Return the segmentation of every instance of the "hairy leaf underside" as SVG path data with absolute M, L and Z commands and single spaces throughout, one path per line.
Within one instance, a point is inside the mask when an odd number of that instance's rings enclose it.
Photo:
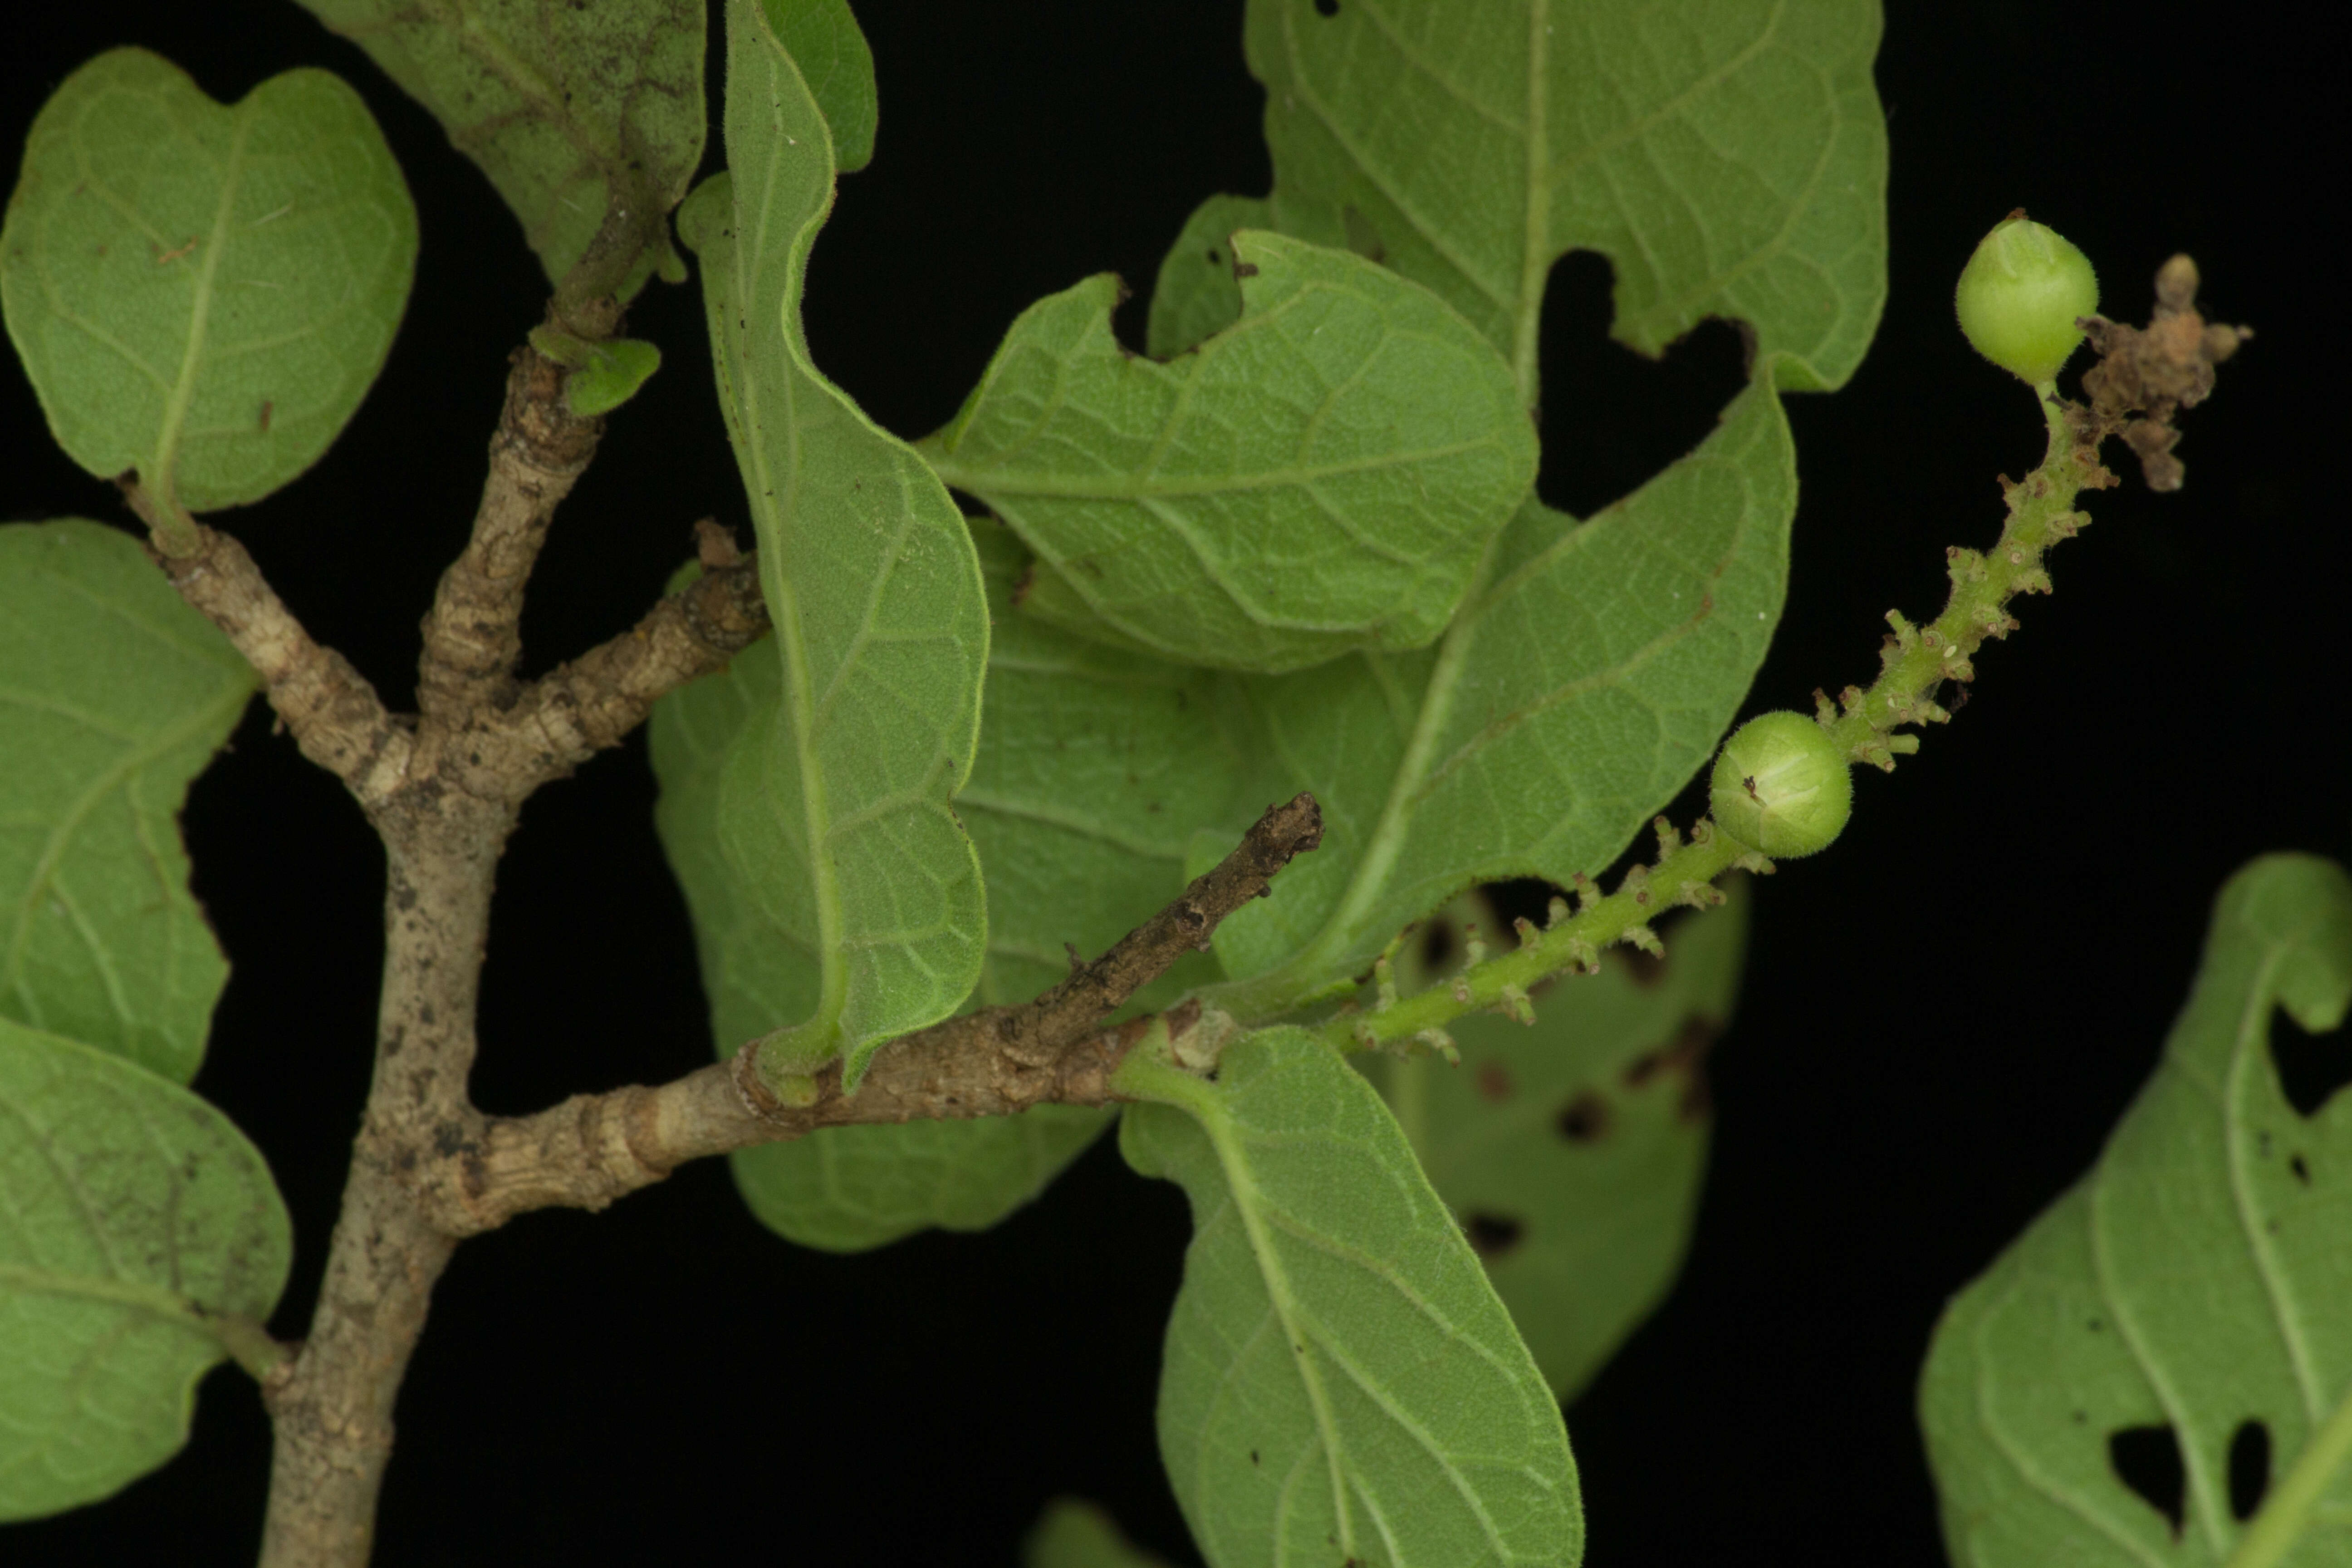
M 36 1517 L 104 1497 L 167 1459 L 185 1443 L 196 1381 L 240 1339 L 255 1341 L 284 1287 L 292 1255 L 289 1220 L 261 1156 L 219 1112 L 186 1090 L 110 1053 L 0 1019 L 0 1521 Z
M 721 866 L 728 897 L 761 921 L 773 963 L 771 1059 L 811 1068 L 839 1055 L 853 1083 L 881 1042 L 951 1013 L 977 982 L 985 934 L 978 860 L 948 801 L 971 770 L 989 630 L 982 584 L 968 531 L 939 480 L 913 451 L 876 426 L 811 364 L 800 326 L 801 288 L 809 251 L 831 204 L 835 166 L 825 115 L 759 7 L 740 1 L 728 7 L 727 174 L 704 184 L 680 214 L 681 235 L 698 255 L 721 397 L 757 531 L 762 588 L 776 632 L 738 660 L 774 666 L 767 700 L 748 710 L 718 769 L 716 811 L 666 817 L 675 834 L 715 835 L 712 854 L 677 856 L 682 866 Z
M 89 472 L 108 479 L 131 475 L 161 500 L 198 511 L 254 502 L 310 467 L 348 422 L 383 362 L 407 297 L 416 245 L 415 216 L 398 167 L 359 96 L 331 74 L 306 68 L 270 79 L 233 107 L 213 102 L 180 68 L 142 49 L 106 52 L 74 73 L 41 110 L 0 237 L 0 296 L 8 329 L 58 444 Z
M 2340 1058 L 2352 982 L 2352 880 L 2333 862 L 2284 854 L 2258 859 L 2233 878 L 2219 897 L 2198 978 L 2154 1076 L 2119 1123 L 2095 1167 L 1951 1303 L 1937 1328 L 1920 1390 L 1921 1417 L 1941 1498 L 1947 1546 L 1959 1568 L 2261 1563 L 2266 1568 L 2339 1568 L 2352 1560 L 2352 1093 L 2296 1105 L 2279 1065 L 2311 1036 Z
M 1218 1568 L 1279 1563 L 1445 1568 L 1470 1563 L 1571 1565 L 1581 1559 L 1582 1513 L 1560 1411 L 1451 1215 L 1376 1092 L 1331 1049 L 1303 1031 L 1276 1028 L 1228 1047 L 1213 1084 L 1165 1065 L 1134 1088 L 1161 1102 L 1132 1106 L 1122 1120 L 1121 1150 L 1139 1171 L 1181 1183 L 1190 1198 L 1196 1229 L 1164 1346 L 1159 1422 L 1163 1459 L 1197 1543 Z
M 176 819 L 190 784 L 225 742 L 255 689 L 254 674 L 217 629 L 173 592 L 131 536 L 89 521 L 0 526 L 0 1016 L 111 1051 L 179 1084 L 194 1078 L 228 967 L 188 888 L 189 868 Z
M 325 26 L 356 42 L 389 77 L 436 116 L 457 149 L 480 166 L 520 222 L 549 279 L 559 284 L 585 258 L 610 272 L 602 281 L 626 299 L 667 255 L 667 216 L 684 195 L 702 154 L 706 132 L 703 88 L 704 0 L 596 0 L 593 5 L 551 5 L 541 0 L 300 0 Z
M 1355 255 L 1251 232 L 1232 241 L 1244 308 L 1237 321 L 1165 365 L 1131 355 L 1111 335 L 1110 312 L 1123 290 L 1105 274 L 1034 305 L 1017 321 L 960 416 L 923 448 L 948 482 L 985 500 L 1051 568 L 1031 584 L 1024 606 L 1034 616 L 1193 664 L 1275 671 L 1316 665 L 1351 648 L 1424 647 L 1445 628 L 1486 547 L 1533 483 L 1536 436 L 1503 362 L 1462 319 L 1427 291 Z

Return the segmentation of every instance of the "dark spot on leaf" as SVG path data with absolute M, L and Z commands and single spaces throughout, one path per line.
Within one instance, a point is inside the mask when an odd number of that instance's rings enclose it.
M 2284 1096 L 2301 1117 L 2312 1118 L 2336 1090 L 2352 1081 L 2352 1033 L 2340 1028 L 2324 1036 L 2310 1035 L 2282 1010 L 2273 1010 L 2269 1034 L 2270 1049 Z
M 1037 572 L 1037 563 L 1033 560 L 1024 568 L 1014 584 L 1010 596 L 1010 604 L 1016 608 L 1023 603 L 1033 588 Z
M 435 1129 L 433 1141 L 436 1153 L 446 1158 L 460 1153 L 478 1152 L 463 1125 L 453 1121 L 443 1123 Z
M 1259 1465 L 1261 1461 L 1258 1450 L 1253 1449 L 1249 1451 L 1249 1461 L 1255 1466 Z
M 2271 1481 L 2272 1447 L 2266 1424 L 2251 1417 L 2241 1424 L 2233 1434 L 2229 1451 L 2230 1507 L 2233 1517 L 2241 1522 L 2250 1520 L 2260 1507 Z
M 1561 1137 L 1572 1142 L 1591 1142 L 1601 1138 L 1608 1131 L 1611 1117 L 1608 1104 L 1599 1094 L 1588 1089 L 1578 1093 L 1559 1112 L 1556 1120 L 1556 1128 Z
M 1613 277 L 1609 260 L 1595 252 L 1577 249 L 1556 261 L 1547 280 L 1538 331 L 1541 395 L 1538 416 L 1543 455 L 1536 488 L 1542 501 L 1584 518 L 1632 493 L 1700 443 L 1714 429 L 1726 405 L 1747 385 L 1746 350 L 1737 327 L 1718 318 L 1703 321 L 1653 358 L 1612 338 Z
M 1223 258 L 1221 252 L 1217 247 L 1212 247 L 1206 252 L 1207 262 L 1212 268 L 1223 265 Z
M 2305 1185 L 2310 1184 L 2311 1178 L 2308 1166 L 2303 1155 L 2297 1152 L 2290 1157 L 2289 1165 L 2290 1171 L 2298 1182 Z
M 2089 1332 L 2102 1332 L 2105 1327 L 2104 1321 L 2100 1319 L 2095 1318 L 2088 1321 L 2086 1327 Z
M 2110 1464 L 2118 1479 L 2137 1495 L 2166 1517 L 2176 1538 L 2179 1535 L 2185 1516 L 2185 1466 L 2176 1434 L 2169 1424 L 2122 1428 L 2111 1434 L 2108 1440 Z
M 1314 0 L 1314 8 L 1318 16 L 1328 18 L 1336 16 L 1339 10 L 1339 0 Z
M 1378 231 L 1366 216 L 1351 204 L 1342 208 L 1343 231 L 1348 249 L 1377 264 L 1384 263 L 1386 257 L 1385 247 Z
M 1500 1061 L 1489 1059 L 1480 1065 L 1475 1079 L 1475 1087 L 1482 1098 L 1494 1102 L 1501 1102 L 1508 1100 L 1514 1092 L 1514 1084 L 1508 1070 Z
M 1424 968 L 1433 973 L 1441 971 L 1454 957 L 1457 947 L 1455 933 L 1451 922 L 1442 920 L 1433 920 L 1423 928 L 1421 939 L 1421 960 Z
M 1239 260 L 1237 257 L 1233 268 L 1233 274 L 1237 281 L 1258 275 L 1260 269 L 1256 265 Z
M 1661 1049 L 1645 1053 L 1627 1065 L 1622 1078 L 1628 1088 L 1639 1089 L 1662 1072 L 1681 1076 L 1684 1086 L 1676 1110 L 1685 1121 L 1702 1118 L 1711 1108 L 1711 1096 L 1704 1061 L 1717 1034 L 1715 1024 L 1702 1017 L 1688 1018 L 1674 1042 Z
M 258 419 L 258 431 L 266 434 L 269 430 L 274 411 L 274 400 L 264 400 L 260 405 Z
M 1514 1218 L 1478 1211 L 1467 1216 L 1463 1226 L 1469 1244 L 1481 1258 L 1491 1260 L 1505 1255 L 1517 1246 L 1523 1235 L 1524 1226 Z
M 1664 953 L 1654 954 L 1636 949 L 1627 949 L 1621 954 L 1627 973 L 1636 985 L 1645 989 L 1654 987 L 1663 980 L 1666 972 L 1666 962 Z

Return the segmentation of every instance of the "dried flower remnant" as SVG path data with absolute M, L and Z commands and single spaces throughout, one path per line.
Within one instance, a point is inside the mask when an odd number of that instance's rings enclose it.
M 2157 275 L 2157 305 L 2147 328 L 2135 328 L 2093 315 L 2080 322 L 2102 361 L 2084 374 L 2083 386 L 2090 401 L 2090 427 L 2078 421 L 2078 435 L 2087 442 L 2118 433 L 2139 458 L 2146 481 L 2152 490 L 2168 491 L 2181 489 L 2185 468 L 2172 450 L 2179 438 L 2174 417 L 2210 395 L 2215 382 L 2214 368 L 2253 335 L 2251 328 L 2208 322 L 2195 307 L 2200 277 L 2191 258 L 2179 253 L 2167 261 Z

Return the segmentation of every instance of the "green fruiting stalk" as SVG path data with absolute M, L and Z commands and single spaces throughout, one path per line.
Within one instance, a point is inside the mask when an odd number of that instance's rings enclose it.
M 1934 700 L 1945 682 L 1966 683 L 1974 677 L 1973 656 L 1989 637 L 2004 637 L 2020 624 L 2009 614 L 2010 602 L 2020 593 L 2049 593 L 2053 584 L 2042 561 L 2050 545 L 2072 536 L 2091 520 L 2074 507 L 2081 489 L 2112 487 L 2116 481 L 2099 461 L 2095 447 L 2080 444 L 2053 390 L 2037 389 L 2049 436 L 2044 463 L 2021 482 L 2002 481 L 2010 512 L 2000 540 L 1990 552 L 1948 548 L 1948 570 L 1953 587 L 1945 611 L 1924 628 L 1891 610 L 1886 617 L 1894 629 L 1882 647 L 1882 676 L 1865 691 L 1850 686 L 1839 696 L 1843 710 L 1820 692 L 1815 693 L 1818 718 L 1849 760 L 1893 771 L 1895 756 L 1917 751 L 1917 736 L 1894 733 L 1899 726 L 1947 722 L 1951 715 Z
M 1973 656 L 1986 640 L 2017 628 L 2007 608 L 2016 594 L 2052 591 L 2042 558 L 2050 545 L 2078 531 L 2090 520 L 2073 509 L 2080 490 L 2115 485 L 2094 447 L 2080 443 L 2053 387 L 2036 388 L 2049 434 L 2045 461 L 2021 482 L 2003 481 L 2010 514 L 1992 551 L 1947 550 L 1952 591 L 1943 614 L 1923 627 L 1891 611 L 1880 677 L 1867 690 L 1847 687 L 1843 709 L 1817 691 L 1817 721 L 1849 764 L 1869 763 L 1892 772 L 1895 756 L 1917 751 L 1918 736 L 1895 732 L 1900 726 L 1948 721 L 1950 714 L 1934 700 L 1944 685 L 1973 679 Z M 1724 901 L 1715 879 L 1734 868 L 1770 872 L 1774 863 L 1702 817 L 1685 842 L 1664 816 L 1655 820 L 1661 852 L 1655 865 L 1633 868 L 1606 898 L 1579 877 L 1576 911 L 1558 899 L 1545 928 L 1520 921 L 1520 946 L 1409 996 L 1399 997 L 1380 964 L 1375 1005 L 1367 1010 L 1352 1004 L 1319 1027 L 1334 1048 L 1451 1051 L 1446 1024 L 1468 1013 L 1492 1011 L 1532 1022 L 1530 993 L 1567 971 L 1598 972 L 1600 952 L 1621 942 L 1656 954 L 1664 950 L 1648 921 L 1677 904 L 1703 908 Z
M 1565 970 L 1598 973 L 1600 951 L 1621 942 L 1657 954 L 1664 947 L 1648 922 L 1659 914 L 1680 904 L 1704 909 L 1725 901 L 1714 880 L 1734 868 L 1770 872 L 1772 863 L 1701 819 L 1686 844 L 1664 817 L 1655 821 L 1661 852 L 1655 866 L 1635 868 L 1605 897 L 1580 877 L 1575 887 L 1579 908 L 1571 914 L 1567 899 L 1554 899 L 1547 925 L 1519 922 L 1520 945 L 1409 997 L 1381 1002 L 1370 1010 L 1345 1011 L 1320 1026 L 1327 1042 L 1341 1050 L 1424 1047 L 1444 1054 L 1452 1043 L 1443 1026 L 1468 1012 L 1494 1011 L 1531 1022 L 1530 991 Z

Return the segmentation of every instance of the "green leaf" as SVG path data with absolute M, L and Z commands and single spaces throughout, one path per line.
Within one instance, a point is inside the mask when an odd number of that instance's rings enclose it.
M 2352 1560 L 2352 1093 L 2300 1110 L 2283 1089 L 2273 1043 L 2294 1031 L 2340 1032 L 2352 990 L 2352 880 L 2331 861 L 2281 854 L 2254 860 L 2221 890 L 2196 983 L 2153 1078 L 2126 1113 L 2095 1168 L 1953 1301 L 1937 1328 L 1920 1390 L 1921 1418 L 1942 1500 L 1946 1543 L 1960 1568 L 2185 1564 L 2315 1568 Z M 2110 1439 L 2135 1427 L 2169 1433 L 2187 1477 L 2179 1529 L 2116 1473 Z M 2232 1447 L 2247 1422 L 2265 1429 L 2272 1465 L 2262 1510 L 2244 1524 L 2232 1516 Z
M 1465 1016 L 1448 1026 L 1462 1058 L 1458 1068 L 1433 1056 L 1364 1056 L 1357 1063 L 1382 1091 L 1435 1189 L 1454 1212 L 1555 1394 L 1572 1398 L 1666 1295 L 1682 1263 L 1697 1205 L 1710 1121 L 1703 1060 L 1733 1010 L 1746 941 L 1748 897 L 1738 882 L 1721 912 L 1683 916 L 1667 932 L 1664 963 L 1612 950 L 1597 975 L 1564 977 L 1535 994 L 1536 1021 L 1530 1027 L 1491 1014 Z M 1483 922 L 1490 942 L 1496 935 L 1483 901 L 1464 900 L 1442 924 L 1458 954 L 1464 921 Z M 1415 991 L 1440 977 L 1401 963 L 1399 988 Z
M 987 610 L 972 546 L 956 506 L 921 458 L 875 425 L 811 364 L 799 321 L 805 259 L 832 202 L 835 172 L 825 117 L 755 5 L 730 0 L 726 140 L 732 171 L 700 186 L 681 214 L 680 233 L 699 255 L 721 399 L 757 529 L 761 584 L 776 633 L 739 658 L 738 666 L 772 665 L 775 696 L 751 711 L 720 770 L 716 807 L 723 874 L 802 962 L 761 1064 L 803 1072 L 840 1055 L 851 1088 L 883 1042 L 952 1013 L 977 982 L 984 948 L 984 903 L 976 854 L 950 805 L 972 764 L 988 639 Z
M 126 47 L 100 56 L 68 77 L 36 119 L 0 241 L 0 306 L 57 441 L 85 469 L 110 479 L 134 470 L 150 493 L 196 512 L 256 501 L 307 469 L 342 430 L 380 369 L 406 302 L 416 244 L 415 216 L 397 166 L 361 99 L 332 74 L 306 68 L 271 78 L 235 106 L 217 105 L 173 64 Z
M 1027 558 L 1003 527 L 981 519 L 972 524 L 995 618 L 978 762 L 956 805 L 981 854 L 988 897 L 988 952 L 974 1003 L 1020 1003 L 1067 974 L 1066 942 L 1094 957 L 1176 896 L 1187 881 L 1184 858 L 1198 801 L 1224 799 L 1238 769 L 1215 724 L 1215 675 L 1118 653 L 1013 616 L 1010 605 Z M 792 1241 L 840 1252 L 877 1247 L 926 1226 L 983 1229 L 1030 1200 L 1098 1133 L 1106 1112 L 1044 1106 L 1019 1118 L 835 1129 L 734 1155 L 736 1179 L 755 1215 Z M 721 1052 L 808 1003 L 804 972 L 778 931 L 741 902 L 719 847 L 715 802 L 720 761 L 751 712 L 773 701 L 773 662 L 739 659 L 733 670 L 698 681 L 656 706 L 652 725 L 653 763 L 663 787 L 656 822 L 690 901 Z M 1136 997 L 1135 1008 L 1160 1006 L 1182 988 L 1216 975 L 1213 958 L 1189 957 Z
M 1486 545 L 1529 489 L 1537 459 L 1536 437 L 1504 364 L 1465 321 L 1427 292 L 1360 258 L 1259 231 L 1234 237 L 1245 313 L 1236 324 L 1168 365 L 1127 353 L 1110 331 L 1120 284 L 1104 274 L 1034 305 L 1016 321 L 958 418 L 922 447 L 946 482 L 985 500 L 1087 607 L 1124 638 L 1183 662 L 1265 671 L 1306 668 L 1357 647 L 1420 647 L 1444 631 Z
M 1702 446 L 1631 497 L 1583 523 L 1529 501 L 1497 543 L 1488 573 L 1439 649 L 1402 656 L 1362 654 L 1312 671 L 1244 683 L 1257 738 L 1246 750 L 1261 763 L 1245 798 L 1277 799 L 1311 788 L 1323 805 L 1323 847 L 1289 868 L 1267 897 L 1224 921 L 1214 941 L 1234 984 L 1220 1001 L 1244 1019 L 1273 1016 L 1363 972 L 1392 935 L 1475 883 L 1530 875 L 1560 883 L 1603 869 L 1708 758 L 1748 689 L 1781 607 L 1796 479 L 1790 430 L 1768 378 L 1759 375 Z
M 1103 1111 L 1045 1106 L 1021 1117 L 824 1129 L 801 1140 L 738 1152 L 730 1158 L 738 1184 L 754 1215 L 789 1240 L 835 1252 L 876 1247 L 925 1227 L 985 1228 L 1029 1200 L 1101 1131 Z M 730 669 L 695 681 L 656 705 L 649 732 L 653 766 L 661 784 L 656 826 L 688 901 L 719 1052 L 723 1058 L 782 1017 L 799 1016 L 816 1003 L 815 969 L 746 887 L 721 844 L 719 804 L 723 769 L 757 715 L 779 702 L 780 662 L 765 640 L 739 657 Z
M 639 340 L 619 339 L 587 345 L 585 363 L 566 376 L 564 392 L 572 415 L 589 418 L 607 413 L 629 400 L 659 367 L 661 355 L 656 344 Z
M 762 0 L 765 16 L 786 54 L 794 61 L 829 126 L 837 173 L 856 173 L 871 160 L 877 128 L 877 99 L 872 54 L 846 0 Z
M 223 636 L 176 595 L 131 537 L 92 521 L 68 520 L 0 527 L 0 1015 L 114 1052 L 179 1083 L 194 1077 L 228 967 L 193 897 L 176 817 L 191 784 L 229 736 L 256 685 L 251 670 Z
M 292 1252 L 289 1217 L 262 1157 L 223 1115 L 194 1095 L 108 1053 L 0 1019 L 0 1521 L 41 1516 L 103 1498 L 168 1459 L 186 1440 L 196 1381 L 230 1353 L 257 1372 L 278 1354 L 262 1328 L 285 1286 Z
M 1616 268 L 1616 337 L 1652 355 L 1710 314 L 1744 320 L 1783 388 L 1837 386 L 1853 372 L 1873 334 L 1884 299 L 1885 133 L 1870 72 L 1881 23 L 1874 0 L 1793 5 L 1738 0 L 1702 8 L 1614 3 L 1567 8 L 1535 0 L 1482 7 L 1475 16 L 1401 0 L 1345 0 L 1327 17 L 1311 0 L 1251 0 L 1244 41 L 1251 69 L 1265 86 L 1276 226 L 1301 237 L 1367 250 L 1451 302 L 1510 359 L 1526 399 L 1534 403 L 1541 300 L 1552 261 L 1572 247 L 1601 251 Z
M 1024 1544 L 1023 1568 L 1167 1568 L 1161 1559 L 1138 1549 L 1126 1540 L 1108 1512 L 1099 1506 L 1073 1498 L 1054 1499 Z
M 701 158 L 706 131 L 703 78 L 705 27 L 703 0 L 596 0 L 591 5 L 546 5 L 538 0 L 300 0 L 327 27 L 356 42 L 394 82 L 435 115 L 457 148 L 479 165 L 519 220 L 551 283 L 561 283 L 583 258 L 594 263 L 589 292 L 632 296 L 669 250 L 663 220 L 682 197 Z
M 1196 1227 L 1164 1348 L 1159 1420 L 1163 1461 L 1198 1545 L 1214 1568 L 1275 1563 L 1400 1568 L 1578 1563 L 1584 1531 L 1575 1475 L 1558 1406 L 1445 1205 L 1430 1187 L 1397 1124 L 1369 1083 L 1306 1032 L 1284 1027 L 1245 1037 L 1224 1050 L 1213 1084 L 1140 1054 L 1120 1071 L 1128 1091 L 1162 1103 L 1130 1106 L 1122 1123 L 1121 1149 L 1137 1170 L 1183 1184 Z
M 1222 195 L 1210 197 L 1192 214 L 1159 270 L 1150 300 L 1147 328 L 1147 349 L 1152 359 L 1167 361 L 1231 326 L 1242 315 L 1243 297 L 1232 240 L 1237 230 L 1276 228 L 1269 203 L 1263 199 Z
M 1396 931 L 1475 881 L 1530 874 L 1558 880 L 1602 868 L 1711 752 L 1751 679 L 1780 607 L 1795 479 L 1790 437 L 1774 389 L 1833 386 L 1852 374 L 1884 301 L 1885 134 L 1869 72 L 1879 21 L 1868 0 L 1790 8 L 1755 1 L 1696 12 L 1613 4 L 1562 14 L 1533 0 L 1469 19 L 1381 0 L 1348 0 L 1327 15 L 1307 0 L 1252 0 L 1246 42 L 1252 68 L 1266 87 L 1276 186 L 1264 209 L 1285 234 L 1355 251 L 1435 290 L 1476 324 L 1510 360 L 1523 403 L 1537 400 L 1537 336 L 1550 265 L 1569 247 L 1599 249 L 1617 267 L 1617 335 L 1652 353 L 1711 313 L 1739 318 L 1755 345 L 1750 382 L 1708 441 L 1632 498 L 1582 524 L 1530 501 L 1506 528 L 1438 649 L 1423 654 L 1370 653 L 1247 687 L 1261 772 L 1244 798 L 1312 788 L 1325 807 L 1325 847 L 1286 874 L 1272 898 L 1223 922 L 1217 951 L 1238 983 L 1218 999 L 1244 1017 L 1267 1017 L 1346 984 Z M 1217 313 L 1200 279 L 1171 292 L 1162 318 L 1196 331 Z M 1162 271 L 1182 278 L 1203 234 L 1228 212 L 1213 202 L 1197 213 Z
M 840 1254 L 872 1249 L 929 1227 L 976 1232 L 994 1226 L 1034 1198 L 1097 1137 L 1110 1120 L 1108 1112 L 1095 1109 L 1045 1104 L 1016 1116 L 824 1129 L 800 1140 L 737 1152 L 730 1158 L 738 1187 L 755 1217 L 787 1240 Z
M 1027 1001 L 1067 976 L 1070 949 L 1095 958 L 1178 896 L 1191 878 L 1186 857 L 1202 814 L 1249 809 L 1234 799 L 1243 765 L 1221 723 L 1219 675 L 1108 647 L 1013 613 L 1029 564 L 1017 542 L 1000 525 L 982 519 L 972 523 L 994 619 L 982 735 L 973 773 L 956 801 L 981 854 L 989 900 L 989 955 L 976 999 L 992 1005 Z M 1161 1006 L 1188 986 L 1218 977 L 1213 957 L 1188 956 L 1134 999 L 1139 1009 Z

